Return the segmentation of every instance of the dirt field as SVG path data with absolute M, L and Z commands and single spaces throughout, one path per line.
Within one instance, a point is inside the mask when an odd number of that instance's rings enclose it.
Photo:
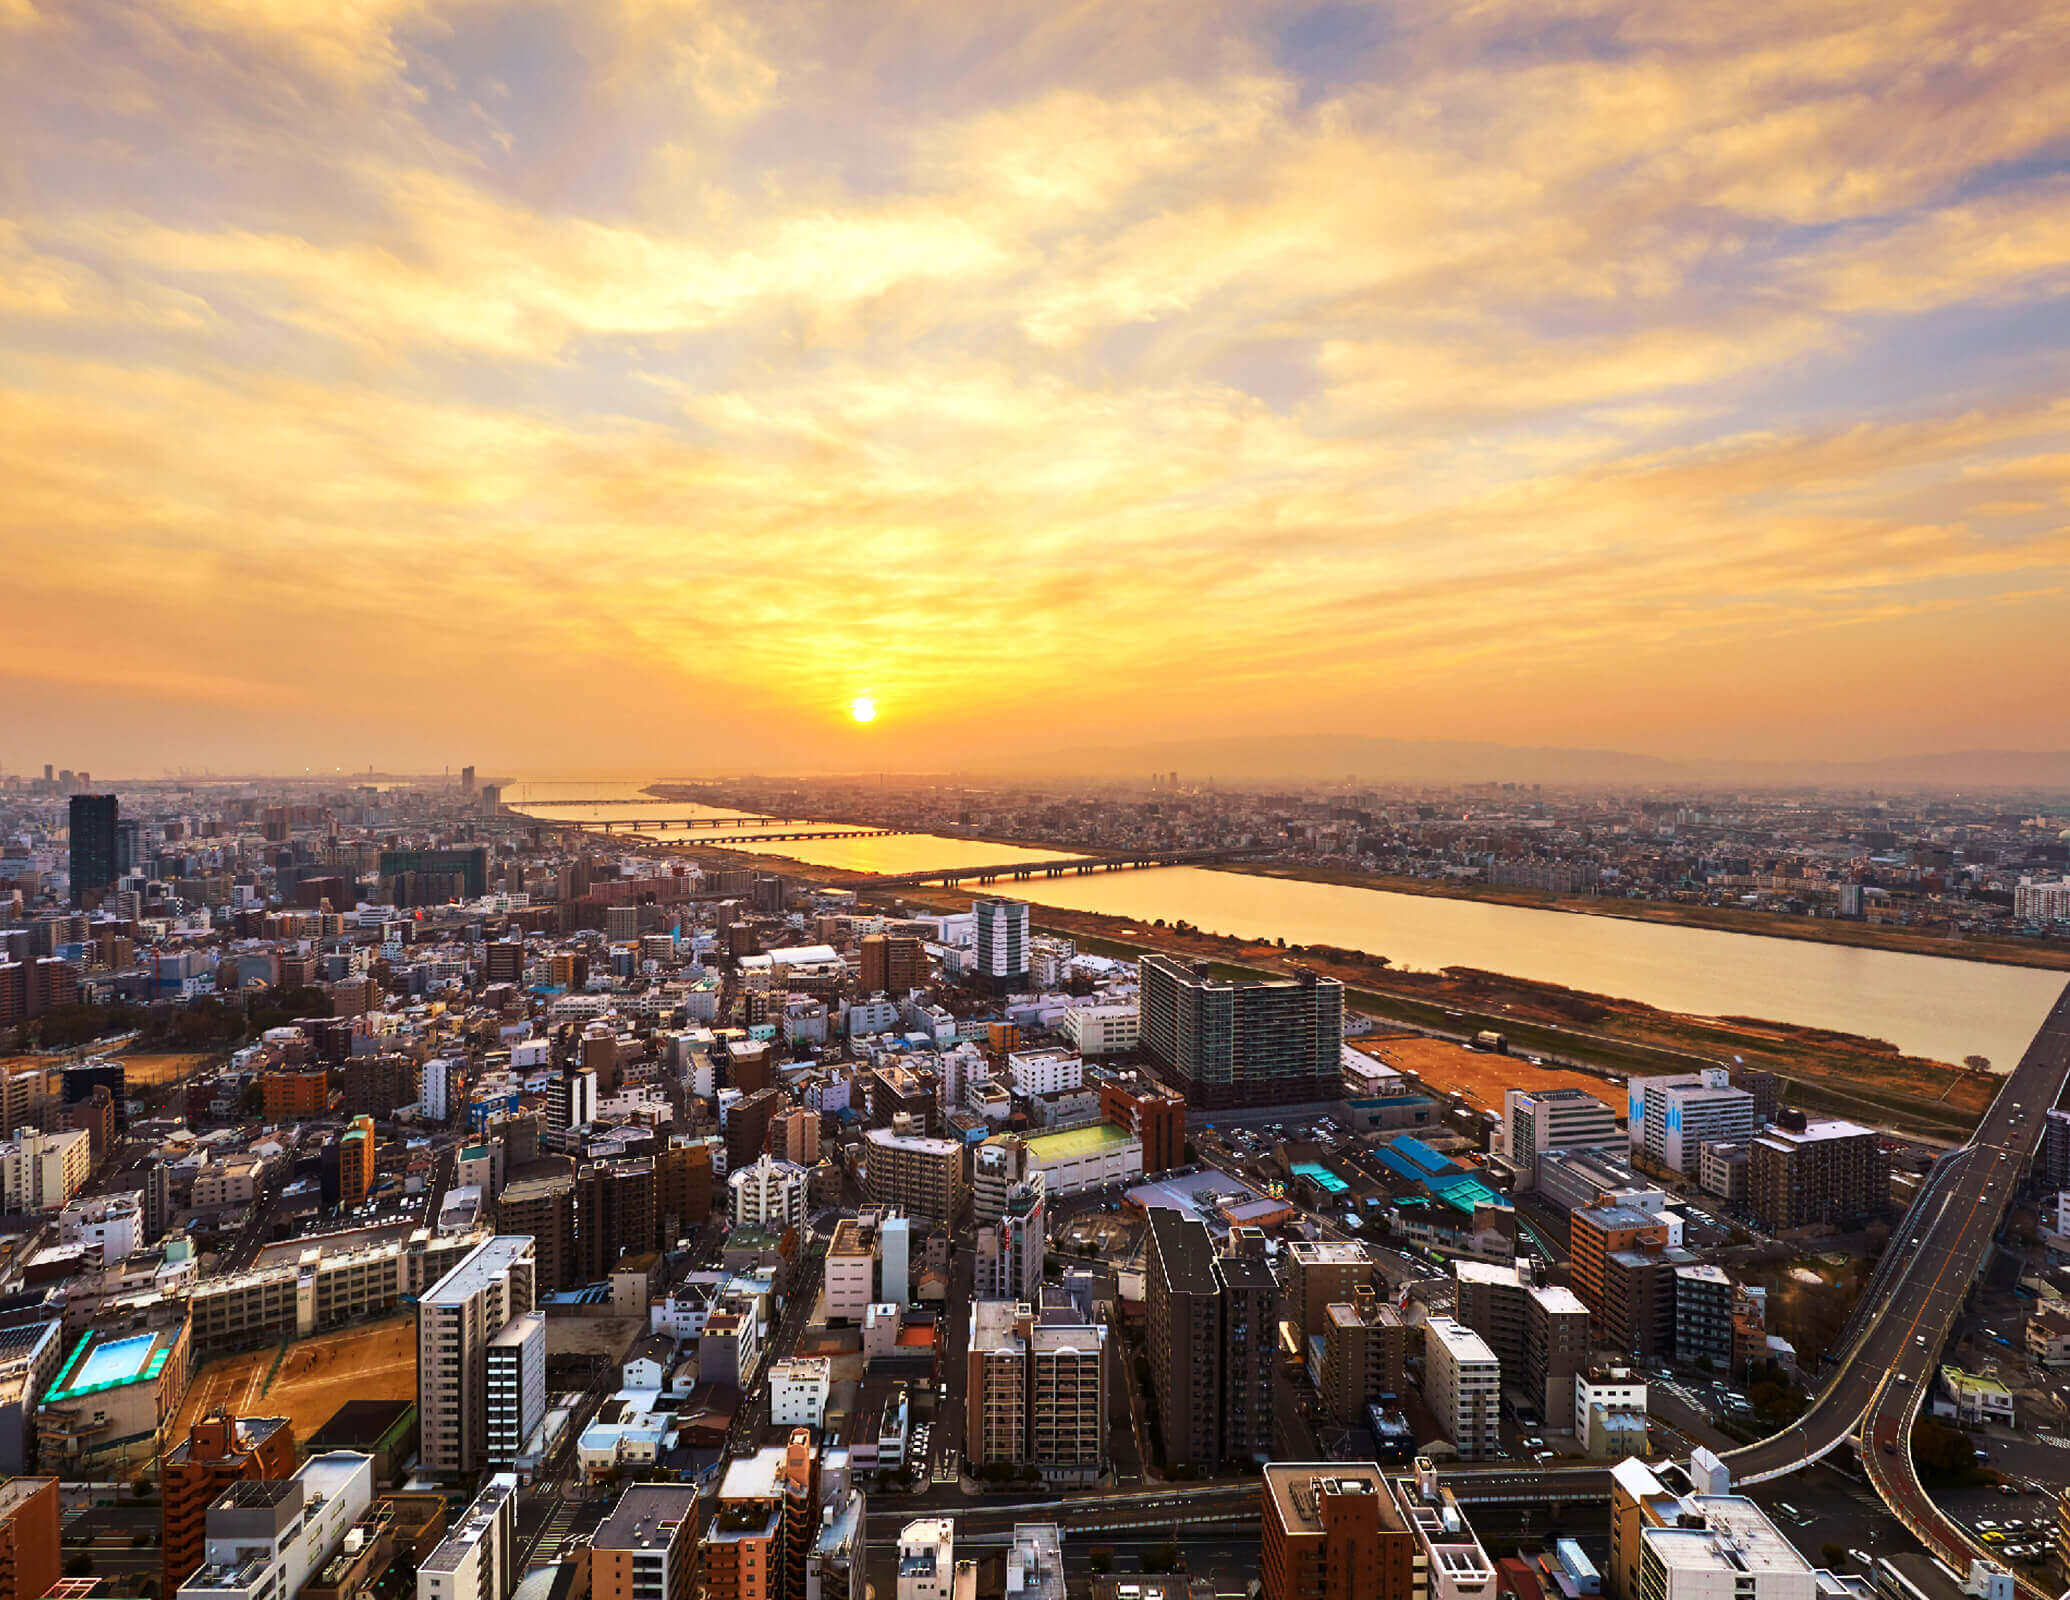
M 1476 1051 L 1449 1041 L 1424 1038 L 1367 1037 L 1348 1041 L 1357 1048 L 1401 1070 L 1415 1073 L 1431 1089 L 1461 1093 L 1478 1107 L 1500 1111 L 1505 1089 L 1577 1088 L 1597 1098 L 1618 1113 L 1625 1111 L 1626 1094 L 1620 1085 L 1592 1075 L 1565 1069 L 1534 1066 L 1520 1057 Z
M 125 1069 L 127 1085 L 132 1089 L 140 1087 L 155 1087 L 176 1081 L 190 1073 L 208 1059 L 205 1055 L 184 1053 L 145 1053 L 124 1055 L 118 1058 Z
M 189 1423 L 221 1404 L 236 1415 L 287 1415 L 301 1440 L 325 1423 L 340 1406 L 350 1399 L 415 1399 L 416 1389 L 415 1320 L 406 1316 L 216 1359 L 199 1369 L 191 1382 L 175 1434 L 182 1438 Z

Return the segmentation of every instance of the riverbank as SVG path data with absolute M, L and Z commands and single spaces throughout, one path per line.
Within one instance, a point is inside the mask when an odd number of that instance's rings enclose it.
M 1451 899 L 1727 932 L 1767 938 L 2070 973 L 2070 942 L 2049 943 L 1821 918 L 1799 917 L 1747 909 L 1569 894 L 1374 873 L 1296 863 L 1253 862 L 1215 866 L 1212 870 L 1442 899 Z M 1090 847 L 1040 840 L 949 833 L 945 835 L 970 842 L 1038 851 L 1098 854 Z M 706 803 L 703 789 L 679 784 L 655 783 L 643 791 L 656 797 Z M 816 820 L 851 826 L 883 826 L 882 820 L 833 816 Z
M 2070 944 L 2040 944 L 2026 941 L 1876 925 L 1825 918 L 1793 917 L 1753 910 L 1556 893 L 1289 864 L 1261 863 L 1213 867 L 1217 870 L 1434 898 L 1459 899 L 1531 909 L 1706 929 L 1760 937 L 2070 972 Z
M 1213 935 L 1183 923 L 1171 924 L 1033 904 L 1035 927 L 1071 936 L 1083 950 L 1132 958 L 1158 952 L 1211 963 L 1228 975 L 1281 975 L 1306 967 L 1345 983 L 1348 1005 L 1374 1018 L 1456 1036 L 1489 1029 L 1505 1033 L 1516 1052 L 1535 1054 L 1617 1077 L 1691 1071 L 1700 1066 L 1733 1063 L 1778 1074 L 1790 1102 L 1812 1113 L 1847 1117 L 1940 1138 L 1966 1135 L 1998 1090 L 1994 1075 L 1902 1053 L 1887 1042 L 1822 1029 L 1749 1017 L 1709 1017 L 1666 1011 L 1638 1002 L 1456 965 L 1436 973 L 1402 970 L 1365 951 Z M 872 875 L 802 864 L 778 856 L 656 841 L 652 847 L 722 863 L 780 870 L 916 909 L 963 910 L 970 892 L 927 887 L 872 891 Z

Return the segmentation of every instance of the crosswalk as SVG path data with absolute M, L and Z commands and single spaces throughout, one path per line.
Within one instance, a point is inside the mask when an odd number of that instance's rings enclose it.
M 550 1564 L 556 1557 L 573 1524 L 577 1508 L 574 1502 L 564 1499 L 557 1502 L 532 1551 L 530 1564 L 534 1569 Z

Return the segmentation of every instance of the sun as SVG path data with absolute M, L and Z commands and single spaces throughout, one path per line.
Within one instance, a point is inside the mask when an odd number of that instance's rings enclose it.
M 865 693 L 854 698 L 849 708 L 852 719 L 859 724 L 866 724 L 874 721 L 877 715 L 876 702 L 872 695 Z

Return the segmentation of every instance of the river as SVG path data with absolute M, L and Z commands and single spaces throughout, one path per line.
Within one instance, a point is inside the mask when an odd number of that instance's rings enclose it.
M 2064 973 L 1479 902 L 1181 867 L 1005 884 L 997 891 L 1043 904 L 1149 922 L 1183 920 L 1211 933 L 1365 950 L 1409 969 L 1465 965 L 1705 1016 L 1746 1015 L 1885 1039 L 1907 1053 L 1955 1063 L 1974 1053 L 2009 1071 L 2065 985 Z M 777 844 L 701 829 L 669 836 L 790 857 L 812 865 L 892 873 L 1067 855 L 924 834 Z M 592 816 L 570 811 L 565 820 L 636 816 L 641 808 L 600 808 Z M 687 806 L 668 808 L 671 815 L 728 814 Z

